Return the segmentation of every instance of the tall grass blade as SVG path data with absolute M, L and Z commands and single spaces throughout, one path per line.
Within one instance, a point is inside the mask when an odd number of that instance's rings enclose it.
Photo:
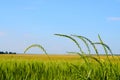
M 90 75 L 91 77 L 92 70 L 93 69 L 91 69 L 88 74 L 86 80 L 91 80 Z

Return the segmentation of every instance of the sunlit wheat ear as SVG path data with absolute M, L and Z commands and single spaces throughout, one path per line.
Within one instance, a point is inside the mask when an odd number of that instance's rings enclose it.
M 80 36 L 74 35 L 70 35 L 76 37 L 82 40 L 85 44 L 88 50 L 88 53 L 91 54 L 91 51 L 89 46 L 86 40 Z
M 62 34 L 55 34 L 53 35 L 64 37 L 71 39 L 77 46 L 80 50 L 80 51 L 83 55 L 84 53 L 78 42 L 73 38 L 70 36 Z
M 34 47 L 38 47 L 39 48 L 47 55 L 47 52 L 46 51 L 41 45 L 37 44 L 33 44 L 31 45 L 25 49 L 24 54 L 30 49 Z

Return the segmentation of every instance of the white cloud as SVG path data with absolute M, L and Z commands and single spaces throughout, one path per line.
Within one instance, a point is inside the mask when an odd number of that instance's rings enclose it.
M 22 9 L 27 10 L 36 10 L 38 8 L 36 7 L 25 7 Z
M 108 20 L 113 21 L 120 21 L 120 17 L 108 17 Z
M 4 36 L 6 34 L 4 32 L 0 32 L 0 36 Z

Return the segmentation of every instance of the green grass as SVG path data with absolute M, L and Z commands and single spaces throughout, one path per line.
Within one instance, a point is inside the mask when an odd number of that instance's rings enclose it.
M 108 64 L 110 63 L 106 61 L 100 62 L 103 64 L 102 66 L 98 63 L 90 58 L 88 59 L 92 61 L 89 63 L 90 67 L 86 65 L 86 64 L 80 57 L 78 60 L 78 57 L 73 58 L 70 62 L 68 58 L 68 60 L 64 60 L 68 57 L 64 57 L 64 55 L 63 54 L 64 59 L 61 59 L 57 60 L 57 58 L 51 61 L 49 61 L 49 58 L 47 61 L 43 59 L 44 60 L 40 60 L 32 59 L 33 60 L 25 59 L 13 59 L 16 57 L 14 56 L 12 60 L 11 58 L 6 60 L 4 59 L 0 59 L 0 79 L 3 80 L 119 80 L 120 78 L 120 62 L 114 63 L 116 62 L 112 62 L 112 65 Z M 117 61 L 117 56 L 116 59 L 115 57 L 116 61 Z M 104 57 L 103 60 L 105 60 Z M 3 57 L 5 56 L 4 54 Z

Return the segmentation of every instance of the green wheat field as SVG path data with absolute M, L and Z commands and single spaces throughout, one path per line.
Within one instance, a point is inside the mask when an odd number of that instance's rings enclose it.
M 104 43 L 99 35 L 98 36 L 99 41 L 98 42 L 94 42 L 87 38 L 83 36 L 71 35 L 70 36 L 61 34 L 55 34 L 55 35 L 67 38 L 74 42 L 77 47 L 78 47 L 80 51 L 78 52 L 68 52 L 68 54 L 64 55 L 58 55 L 53 54 L 53 55 L 48 54 L 44 47 L 38 44 L 33 44 L 26 48 L 24 52 L 24 54 L 4 54 L 0 55 L 0 80 L 120 80 L 120 56 L 114 55 L 112 52 L 112 51 L 109 46 Z M 41 49 L 45 54 L 26 54 L 26 53 L 30 48 L 34 48 L 32 47 L 37 47 Z M 77 38 L 78 38 L 83 41 L 86 46 L 87 50 L 87 53 L 85 53 L 76 39 Z M 101 55 L 97 49 L 96 45 L 98 45 L 102 46 L 105 53 L 103 54 L 105 55 Z M 89 46 L 90 44 L 91 46 L 95 52 L 95 54 L 91 54 L 91 50 Z
M 108 62 L 107 57 L 105 56 L 100 56 L 100 63 L 97 61 L 93 59 L 89 58 L 89 63 L 86 63 L 80 56 L 76 55 L 49 55 L 49 59 L 47 55 L 35 55 L 25 54 L 11 55 L 8 54 L 4 55 L 0 55 L 0 79 L 3 80 L 120 80 L 120 65 L 119 56 L 113 57 L 115 58 L 113 61 L 113 59 L 110 55 L 109 58 L 111 62 Z M 96 57 L 97 59 L 97 56 L 93 56 Z

